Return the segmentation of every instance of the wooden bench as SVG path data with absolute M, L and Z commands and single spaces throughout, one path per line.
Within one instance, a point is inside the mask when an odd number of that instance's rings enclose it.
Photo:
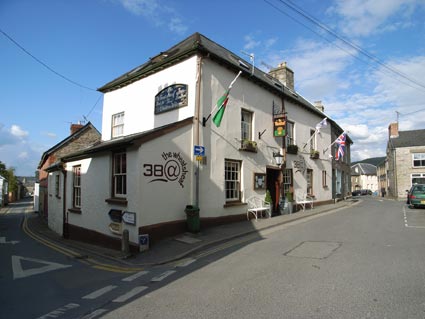
M 254 216 L 257 221 L 258 217 L 262 217 L 262 214 L 265 213 L 267 217 L 267 214 L 271 219 L 271 208 L 270 203 L 266 202 L 262 199 L 254 196 L 247 199 L 248 208 L 247 211 L 247 217 L 248 221 L 251 213 Z
M 314 205 L 314 198 L 306 194 L 307 193 L 301 190 L 296 190 L 295 193 L 295 202 L 302 207 L 303 211 L 305 211 L 306 205 L 310 205 L 310 209 L 313 209 Z

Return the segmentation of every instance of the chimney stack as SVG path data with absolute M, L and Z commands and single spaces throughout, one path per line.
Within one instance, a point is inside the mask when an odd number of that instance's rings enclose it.
M 397 138 L 399 135 L 398 127 L 398 123 L 391 123 L 389 126 L 388 131 L 389 129 L 389 138 Z
M 283 62 L 279 64 L 277 68 L 271 69 L 269 72 L 270 75 L 277 79 L 287 87 L 293 91 L 295 91 L 294 86 L 294 72 L 290 69 L 287 66 L 286 62 Z
M 323 106 L 322 101 L 315 101 L 314 104 L 315 108 L 322 112 L 324 112 L 324 104 Z
M 70 135 L 72 135 L 76 132 L 83 127 L 83 125 L 79 123 L 77 124 L 71 124 L 70 131 Z

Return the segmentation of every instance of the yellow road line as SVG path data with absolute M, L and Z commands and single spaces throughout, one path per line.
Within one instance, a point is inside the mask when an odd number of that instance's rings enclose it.
M 140 271 L 145 269 L 138 267 L 124 267 L 101 263 L 91 258 L 85 259 L 81 259 L 82 255 L 79 253 L 59 245 L 54 244 L 48 241 L 42 237 L 36 234 L 29 229 L 27 222 L 27 217 L 25 213 L 24 223 L 23 224 L 23 229 L 26 234 L 35 240 L 56 251 L 69 257 L 75 258 L 82 263 L 97 269 L 100 269 L 112 272 L 131 273 Z

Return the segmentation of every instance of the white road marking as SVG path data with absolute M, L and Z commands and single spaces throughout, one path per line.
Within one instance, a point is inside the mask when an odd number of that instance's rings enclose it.
M 176 267 L 185 267 L 191 264 L 197 260 L 195 259 L 187 258 L 189 259 L 183 260 L 176 265 Z
M 98 309 L 93 312 L 81 318 L 82 319 L 93 319 L 100 316 L 101 315 L 109 311 L 106 309 Z
M 59 318 L 58 317 L 63 315 L 66 311 L 74 309 L 79 307 L 80 306 L 79 304 L 71 303 L 70 303 L 51 312 L 42 316 L 37 318 L 38 319 Z
M 4 237 L 0 237 L 0 244 L 11 244 L 13 245 L 19 243 L 19 241 L 6 241 L 6 238 Z
M 51 271 L 55 270 L 60 269 L 71 267 L 71 265 L 67 265 L 51 262 L 46 261 L 32 258 L 17 256 L 12 256 L 12 260 L 13 278 L 16 279 L 22 278 Z M 24 260 L 42 264 L 44 264 L 47 266 L 37 268 L 33 268 L 25 270 L 24 271 L 21 264 L 21 260 Z
M 95 291 L 81 298 L 84 299 L 95 299 L 106 293 L 107 293 L 112 290 L 116 288 L 117 288 L 117 286 L 111 285 L 105 287 Z
M 130 276 L 123 279 L 122 280 L 122 281 L 126 281 L 129 282 L 134 280 L 150 272 L 146 271 L 141 271 L 139 272 L 134 274 Z
M 171 270 L 167 271 L 160 275 L 151 279 L 151 282 L 157 282 L 162 281 L 162 280 L 176 272 L 175 270 Z
M 139 286 L 132 289 L 132 290 L 125 294 L 113 300 L 113 302 L 119 303 L 124 302 L 138 294 L 148 288 L 147 286 Z
M 403 206 L 404 220 L 405 227 L 410 228 L 412 228 L 425 229 L 425 226 L 413 226 L 408 224 L 408 221 L 407 214 L 405 206 Z

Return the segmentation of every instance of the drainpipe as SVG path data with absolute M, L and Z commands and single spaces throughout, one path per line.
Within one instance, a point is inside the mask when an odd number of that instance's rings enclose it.
M 66 205 L 66 192 L 67 186 L 66 188 L 67 182 L 67 174 L 64 163 L 62 163 L 61 167 L 62 165 L 61 171 L 64 177 L 63 180 L 63 197 L 62 195 L 63 203 L 63 238 L 69 238 L 68 218 L 67 214 Z
M 201 93 L 201 72 L 202 58 L 200 55 L 197 60 L 197 70 L 196 89 L 195 106 L 194 129 L 194 145 L 200 145 L 200 115 Z M 197 161 L 195 172 L 195 206 L 199 208 L 199 161 Z

